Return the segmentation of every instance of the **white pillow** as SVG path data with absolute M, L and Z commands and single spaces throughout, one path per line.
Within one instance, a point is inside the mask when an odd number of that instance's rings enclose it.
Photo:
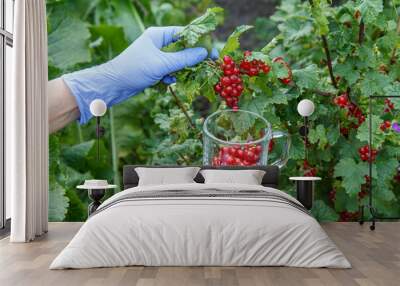
M 138 186 L 158 185 L 173 184 L 195 183 L 193 179 L 195 178 L 200 169 L 199 167 L 190 167 L 168 168 L 154 168 L 138 167 L 134 169 L 138 173 L 139 179 Z
M 265 171 L 259 170 L 225 170 L 207 169 L 200 172 L 204 178 L 206 184 L 213 183 L 227 183 L 242 184 L 257 185 L 261 185 L 263 178 L 265 174 Z

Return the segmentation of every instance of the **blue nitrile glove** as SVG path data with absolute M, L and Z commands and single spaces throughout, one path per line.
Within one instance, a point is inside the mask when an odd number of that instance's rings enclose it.
M 164 82 L 168 84 L 175 81 L 174 77 L 168 75 L 186 67 L 195 65 L 203 60 L 207 57 L 207 50 L 201 47 L 191 48 L 176 52 L 164 52 L 159 49 L 165 46 L 176 40 L 176 35 L 183 27 L 153 27 L 149 28 L 123 52 L 112 60 L 104 64 L 68 74 L 62 77 L 76 99 L 80 112 L 80 124 L 86 123 L 92 116 L 89 109 L 90 103 L 95 99 L 101 99 L 105 101 L 108 107 L 123 101 L 140 92 L 146 88 L 155 84 L 164 78 Z

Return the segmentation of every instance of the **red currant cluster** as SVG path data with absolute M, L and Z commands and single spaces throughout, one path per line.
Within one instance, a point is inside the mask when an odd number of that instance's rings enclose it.
M 213 166 L 255 166 L 260 158 L 262 151 L 262 147 L 259 145 L 246 145 L 243 147 L 238 146 L 226 147 L 221 147 L 217 156 L 214 157 L 212 163 Z
M 223 58 L 223 62 L 220 67 L 223 72 L 223 76 L 219 80 L 219 81 L 214 87 L 215 92 L 221 96 L 226 102 L 227 106 L 235 110 L 239 109 L 238 105 L 239 99 L 244 89 L 243 82 L 241 76 L 245 74 L 251 77 L 257 76 L 261 73 L 268 74 L 272 68 L 261 60 L 252 59 L 254 60 L 247 60 L 246 58 L 251 56 L 252 52 L 250 51 L 244 51 L 244 59 L 240 63 L 238 68 L 231 56 L 225 55 Z M 279 79 L 284 84 L 289 84 L 292 80 L 292 72 L 288 64 L 284 61 L 282 57 L 274 58 L 274 62 L 279 62 L 287 68 L 288 72 L 288 77 Z
M 317 175 L 317 170 L 316 168 L 311 166 L 307 160 L 306 159 L 303 163 L 304 176 L 309 177 L 313 177 Z
M 341 212 L 340 213 L 340 221 L 345 222 L 358 220 L 360 214 L 357 210 L 357 212 L 353 212 L 343 211 Z
M 340 132 L 342 135 L 347 137 L 349 134 L 349 128 L 345 127 L 340 127 Z
M 391 127 L 391 122 L 388 120 L 384 121 L 380 126 L 380 128 L 383 132 L 385 131 Z
M 368 193 L 366 189 L 363 188 L 359 193 L 358 191 L 358 199 L 361 200 L 366 196 L 367 196 Z
M 371 181 L 371 180 L 370 176 L 366 175 L 364 176 L 365 180 L 365 183 L 361 185 L 361 190 L 362 191 L 358 192 L 358 199 L 361 200 L 368 194 L 369 185 Z
M 292 80 L 292 71 L 289 65 L 284 60 L 282 57 L 278 57 L 273 60 L 273 61 L 281 64 L 288 70 L 288 76 L 284 78 L 280 78 L 280 80 L 283 84 L 288 85 Z
M 352 117 L 358 120 L 358 124 L 353 124 L 354 129 L 355 128 L 357 128 L 365 121 L 365 117 L 363 114 L 361 110 L 358 106 L 353 103 L 350 103 L 348 106 L 348 113 L 347 115 Z
M 334 187 L 328 194 L 328 199 L 333 203 L 335 202 L 336 198 L 336 190 Z
M 386 98 L 384 102 L 385 102 L 385 106 L 384 111 L 386 113 L 390 112 L 394 109 L 394 105 L 391 101 L 390 99 Z
M 223 60 L 223 64 L 221 64 L 221 68 L 224 74 L 220 79 L 220 81 L 216 84 L 214 88 L 215 92 L 219 94 L 225 101 L 228 107 L 232 108 L 234 110 L 238 110 L 238 104 L 239 98 L 243 91 L 243 86 L 239 68 L 237 67 L 232 58 L 228 56 L 224 56 Z
M 255 60 L 255 59 L 251 61 L 246 60 L 247 57 L 251 56 L 252 52 L 250 51 L 245 51 L 244 54 L 244 59 L 241 61 L 240 66 L 241 72 L 250 76 L 250 77 L 259 75 L 260 71 L 266 74 L 268 74 L 271 68 L 261 60 Z
M 361 109 L 355 104 L 349 101 L 348 94 L 346 93 L 341 94 L 341 95 L 334 98 L 334 104 L 335 104 L 341 108 L 347 109 L 348 110 L 347 115 L 347 117 L 351 117 L 356 119 L 358 123 L 353 123 L 349 126 L 353 128 L 357 128 L 365 121 L 365 117 L 363 114 Z M 341 131 L 340 129 L 342 135 L 347 136 L 349 132 L 348 128 L 341 128 Z
M 364 161 L 373 162 L 375 159 L 377 154 L 377 150 L 376 149 L 372 149 L 371 152 L 371 159 L 369 156 L 370 151 L 369 149 L 369 145 L 365 145 L 365 146 L 359 148 L 358 150 L 361 160 Z
M 345 93 L 341 94 L 341 95 L 334 98 L 334 103 L 340 107 L 342 108 L 346 108 L 348 106 L 349 102 L 347 93 Z

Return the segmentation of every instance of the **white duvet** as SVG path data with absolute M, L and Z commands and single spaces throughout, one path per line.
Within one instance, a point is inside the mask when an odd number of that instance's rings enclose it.
M 135 265 L 158 266 L 278 266 L 351 268 L 350 264 L 314 218 L 290 205 L 254 198 L 199 198 L 158 198 L 128 201 L 123 201 L 109 207 L 89 218 L 72 240 L 51 264 L 50 269 L 108 267 Z M 175 190 L 195 190 L 204 191 L 208 189 L 217 190 L 262 190 L 285 196 L 293 201 L 297 201 L 288 195 L 278 190 L 261 186 L 230 184 L 195 184 L 188 184 L 139 187 L 132 188 L 119 193 L 108 199 L 100 208 L 131 192 Z

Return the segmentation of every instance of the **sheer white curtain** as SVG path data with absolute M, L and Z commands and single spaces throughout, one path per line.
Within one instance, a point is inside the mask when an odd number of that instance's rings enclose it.
M 15 2 L 14 37 L 14 54 L 13 91 L 12 96 L 6 99 L 6 187 L 11 189 L 12 197 L 11 226 L 11 233 L 10 242 L 28 242 L 47 231 L 48 223 L 48 134 L 47 83 L 48 79 L 47 70 L 47 36 L 45 0 L 19 0 Z

